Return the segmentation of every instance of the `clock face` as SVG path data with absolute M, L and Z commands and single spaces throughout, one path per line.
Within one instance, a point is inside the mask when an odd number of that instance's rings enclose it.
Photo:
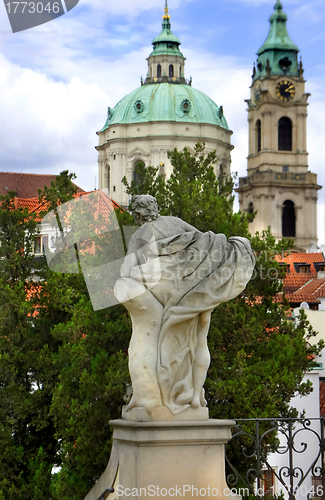
M 289 81 L 287 80 L 283 80 L 278 83 L 276 87 L 276 94 L 280 99 L 284 101 L 288 101 L 292 99 L 294 97 L 295 93 L 295 88 L 293 84 Z
M 260 100 L 261 89 L 261 85 L 259 84 L 257 84 L 254 90 L 254 99 L 256 103 Z

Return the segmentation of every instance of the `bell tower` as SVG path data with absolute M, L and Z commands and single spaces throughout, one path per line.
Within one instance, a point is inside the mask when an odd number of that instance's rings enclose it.
M 270 28 L 266 40 L 257 53 L 257 61 L 253 68 L 252 83 L 250 89 L 250 99 L 246 100 L 248 107 L 249 139 L 249 152 L 247 160 L 247 176 L 239 179 L 239 186 L 236 190 L 239 194 L 240 210 L 248 212 L 257 212 L 254 221 L 249 225 L 252 234 L 270 227 L 273 235 L 278 239 L 285 237 L 294 239 L 296 247 L 302 250 L 308 249 L 311 243 L 317 244 L 317 191 L 321 188 L 317 183 L 317 175 L 308 171 L 308 156 L 306 138 L 307 107 L 309 94 L 305 92 L 302 61 L 298 62 L 298 48 L 289 37 L 286 26 L 287 17 L 282 10 L 282 4 L 277 0 L 274 8 L 274 12 L 270 17 Z

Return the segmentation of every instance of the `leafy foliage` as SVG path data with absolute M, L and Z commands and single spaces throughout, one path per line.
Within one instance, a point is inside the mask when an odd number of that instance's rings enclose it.
M 37 232 L 35 216 L 28 214 L 28 210 L 16 209 L 14 192 L 0 198 L 0 228 L 1 238 L 0 257 L 0 396 L 0 455 L 1 459 L 0 474 L 0 497 L 9 500 L 19 497 L 39 499 L 43 497 L 51 482 L 52 461 L 57 449 L 57 442 L 54 436 L 53 422 L 48 417 L 48 411 L 51 400 L 51 395 L 40 381 L 39 372 L 42 361 L 39 355 L 44 340 L 38 334 L 34 326 L 37 309 L 35 298 L 38 291 L 38 283 L 35 278 L 36 263 L 32 250 Z

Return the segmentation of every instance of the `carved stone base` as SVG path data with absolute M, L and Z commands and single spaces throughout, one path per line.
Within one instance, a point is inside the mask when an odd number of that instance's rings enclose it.
M 180 497 L 187 499 L 200 498 L 217 498 L 225 500 L 241 500 L 241 497 L 232 495 L 227 487 L 225 476 L 225 445 L 231 437 L 231 428 L 236 425 L 234 421 L 226 420 L 210 420 L 204 421 L 190 421 L 136 422 L 124 420 L 117 420 L 109 422 L 114 428 L 112 453 L 107 469 L 84 500 L 116 500 L 134 498 L 150 497 L 154 498 L 164 496 L 165 498 Z M 110 487 L 114 487 L 114 493 L 107 492 Z M 108 495 L 101 496 L 106 490 Z
M 201 407 L 196 409 L 190 408 L 174 416 L 166 407 L 155 408 L 151 414 L 143 407 L 135 407 L 128 411 L 127 410 L 127 406 L 122 407 L 122 420 L 143 422 L 156 421 L 194 421 L 209 420 L 209 412 L 207 407 Z

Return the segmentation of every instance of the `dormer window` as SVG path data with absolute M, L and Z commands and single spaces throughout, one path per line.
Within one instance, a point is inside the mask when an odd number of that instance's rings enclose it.
M 315 262 L 313 263 L 316 270 L 316 272 L 325 272 L 325 263 L 323 262 Z
M 294 263 L 294 267 L 295 267 L 297 273 L 302 274 L 306 274 L 311 273 L 311 264 L 304 262 L 300 263 Z

